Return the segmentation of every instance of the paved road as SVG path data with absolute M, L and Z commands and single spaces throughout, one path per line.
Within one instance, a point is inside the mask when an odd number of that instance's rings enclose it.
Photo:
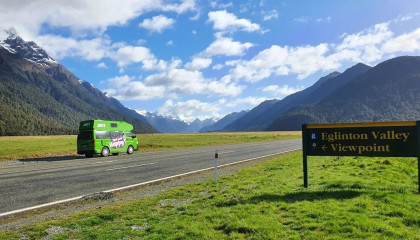
M 188 149 L 143 153 L 136 152 L 132 155 L 124 155 L 108 157 L 86 158 L 79 158 L 71 160 L 49 162 L 49 161 L 30 163 L 16 166 L 0 167 L 0 214 L 20 209 L 90 194 L 176 175 L 212 167 L 214 166 L 214 153 L 217 148 L 219 152 L 219 161 L 220 165 L 301 148 L 301 139 L 240 144 L 193 148 Z

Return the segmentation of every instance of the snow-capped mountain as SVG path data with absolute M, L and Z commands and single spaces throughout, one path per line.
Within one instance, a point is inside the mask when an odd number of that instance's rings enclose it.
M 20 36 L 18 36 L 14 30 L 7 31 L 8 35 L 6 39 L 0 41 L 0 46 L 7 50 L 13 54 L 17 54 L 22 57 L 31 62 L 43 65 L 44 64 L 49 66 L 52 64 L 58 64 L 58 62 L 48 55 L 47 52 L 37 45 L 35 42 L 31 41 L 27 42 L 23 40 Z
M 198 132 L 204 127 L 214 124 L 217 121 L 213 119 L 207 119 L 203 120 L 197 119 L 193 121 L 189 121 L 183 120 L 168 116 L 162 116 L 155 113 L 151 113 L 146 111 L 136 111 L 140 114 L 145 117 L 150 124 L 160 132 L 165 133 L 187 133 Z
M 0 36 L 0 83 L 0 135 L 37 135 L 60 134 L 76 134 L 81 121 L 89 119 L 96 119 L 119 120 L 130 122 L 134 127 L 134 131 L 141 133 L 157 132 L 147 121 L 144 117 L 125 107 L 116 99 L 104 93 L 86 81 L 82 81 L 66 68 L 53 59 L 41 48 L 35 42 L 26 42 L 13 31 L 8 31 L 6 35 Z

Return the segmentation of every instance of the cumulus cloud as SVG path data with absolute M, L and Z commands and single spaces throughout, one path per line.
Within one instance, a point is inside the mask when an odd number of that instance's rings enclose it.
M 246 98 L 241 98 L 235 99 L 224 105 L 227 107 L 232 108 L 233 108 L 239 105 L 241 105 L 245 107 L 250 109 L 255 107 L 264 101 L 268 100 L 268 98 L 262 97 L 244 97 Z
M 286 76 L 292 74 L 296 74 L 298 79 L 303 79 L 319 71 L 332 71 L 342 66 L 343 62 L 362 62 L 368 64 L 374 63 L 380 60 L 387 54 L 394 54 L 400 52 L 414 53 L 420 51 L 420 28 L 411 32 L 397 36 L 389 28 L 389 22 L 374 25 L 374 26 L 357 33 L 351 34 L 343 34 L 341 43 L 336 44 L 332 43 L 322 43 L 315 46 L 300 46 L 296 47 L 273 45 L 269 48 L 263 50 L 249 60 L 237 60 L 230 62 L 226 62 L 225 65 L 233 67 L 228 75 L 224 76 L 223 79 L 239 81 L 244 80 L 250 82 L 257 82 L 272 76 Z
M 239 61 L 231 72 L 230 77 L 235 80 L 240 80 L 242 79 L 249 82 L 257 82 L 274 75 L 279 76 L 293 74 L 298 74 L 298 78 L 302 79 L 320 70 L 331 70 L 337 68 L 339 65 L 329 59 L 325 55 L 328 50 L 327 44 L 320 44 L 316 46 L 308 46 L 292 48 L 287 46 L 283 47 L 274 44 L 271 48 L 263 50 L 254 57 L 248 61 Z
M 309 18 L 305 16 L 301 16 L 303 17 L 299 17 L 292 19 L 296 22 L 305 23 L 309 21 Z
M 221 101 L 217 101 L 212 103 L 203 102 L 199 100 L 191 99 L 191 100 L 175 102 L 170 99 L 165 102 L 157 111 L 159 115 L 169 116 L 176 117 L 180 118 L 182 120 L 193 121 L 197 118 L 203 119 L 217 116 L 221 108 Z
M 344 34 L 343 37 L 342 43 L 335 48 L 340 51 L 344 49 L 351 50 L 357 50 L 360 54 L 360 61 L 365 62 L 372 62 L 379 59 L 383 57 L 383 53 L 380 49 L 380 45 L 391 39 L 393 32 L 389 28 L 389 22 L 377 24 L 370 28 L 361 32 L 353 34 Z
M 163 15 L 158 15 L 160 16 L 154 16 L 154 17 L 150 19 L 145 19 L 141 24 L 140 22 L 139 26 L 148 30 L 151 32 L 153 32 L 162 33 L 164 29 L 171 28 L 175 22 L 175 20 L 171 18 L 167 18 L 167 17 Z
M 230 32 L 241 31 L 251 32 L 260 31 L 261 29 L 260 25 L 255 23 L 252 23 L 250 20 L 242 18 L 241 19 L 237 18 L 234 14 L 230 13 L 225 10 L 221 11 L 217 11 L 209 12 L 208 16 L 209 18 L 209 22 L 213 22 L 213 27 L 215 30 L 222 31 Z
M 108 83 L 109 89 L 105 89 L 104 92 L 106 92 L 115 98 L 122 100 L 148 100 L 158 98 L 163 98 L 165 95 L 165 86 L 147 86 L 142 82 L 138 80 L 136 82 L 135 77 L 124 75 L 125 76 L 120 76 L 109 79 L 105 81 Z
M 210 58 L 202 58 L 196 57 L 198 58 L 195 58 L 190 62 L 185 65 L 185 68 L 188 70 L 199 70 L 207 68 L 211 65 L 212 61 L 212 59 Z
M 287 85 L 280 86 L 276 85 L 270 85 L 261 89 L 263 90 L 261 91 L 272 94 L 274 96 L 287 96 L 296 92 L 300 91 L 304 89 L 303 87 L 296 88 L 290 87 Z
M 237 96 L 242 92 L 243 88 L 235 83 L 231 83 L 214 80 L 206 79 L 201 72 L 197 71 L 192 71 L 184 69 L 171 69 L 168 71 L 164 72 L 150 75 L 145 79 L 145 83 L 150 86 L 166 86 L 168 92 L 178 94 L 201 94 L 223 96 Z
M 189 11 L 196 11 L 195 0 L 189 0 L 172 1 L 162 0 L 128 0 L 124 1 L 102 0 L 96 0 L 86 1 L 82 0 L 66 1 L 52 1 L 34 0 L 32 1 L 14 1 L 3 4 L 0 10 L 0 28 L 7 29 L 12 26 L 16 27 L 19 32 L 25 37 L 32 37 L 38 34 L 43 24 L 58 28 L 70 28 L 75 35 L 82 35 L 87 32 L 101 34 L 110 26 L 120 26 L 125 24 L 129 21 L 147 12 L 156 11 L 175 12 L 179 14 Z
M 263 21 L 267 21 L 272 19 L 276 19 L 278 18 L 278 14 L 277 10 L 271 10 L 273 11 L 266 12 L 262 12 L 263 16 Z
M 381 49 L 383 51 L 386 53 L 405 52 L 411 52 L 420 51 L 420 28 L 412 32 L 398 36 L 384 43 Z
M 103 62 L 100 63 L 95 66 L 98 68 L 108 69 L 107 68 L 109 67 Z
M 112 59 L 117 62 L 117 64 L 120 68 L 120 72 L 122 72 L 125 66 L 126 66 L 133 63 L 139 63 L 141 62 L 146 63 L 151 61 L 156 62 L 156 60 L 154 56 L 150 51 L 149 49 L 141 46 L 125 46 L 117 49 L 110 57 Z
M 232 38 L 224 37 L 219 37 L 212 43 L 201 53 L 198 55 L 205 57 L 210 57 L 219 55 L 220 56 L 240 56 L 244 55 L 246 50 L 247 50 L 253 46 L 253 44 L 248 42 L 242 43 L 238 41 L 234 41 Z
M 106 38 L 97 38 L 81 40 L 77 40 L 72 38 L 65 38 L 60 36 L 52 35 L 45 35 L 36 37 L 36 42 L 48 52 L 48 54 L 57 59 L 61 59 L 65 57 L 79 57 L 86 60 L 91 61 L 97 61 L 107 57 L 109 52 L 111 48 L 111 41 Z

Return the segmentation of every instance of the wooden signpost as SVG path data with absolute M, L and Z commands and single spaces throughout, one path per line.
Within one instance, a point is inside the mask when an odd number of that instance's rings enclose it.
M 408 121 L 406 122 L 383 122 L 361 123 L 323 124 L 302 124 L 302 130 L 304 187 L 308 188 L 308 169 L 307 156 L 376 156 L 399 157 L 418 157 L 419 185 L 419 194 L 420 192 L 420 121 Z

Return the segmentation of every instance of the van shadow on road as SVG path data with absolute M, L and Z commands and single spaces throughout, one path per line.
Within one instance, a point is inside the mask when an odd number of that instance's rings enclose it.
M 18 159 L 19 162 L 52 162 L 65 161 L 76 160 L 84 158 L 86 158 L 85 156 L 79 155 L 81 156 L 73 155 L 66 155 L 64 156 L 54 156 L 48 157 L 34 158 Z

